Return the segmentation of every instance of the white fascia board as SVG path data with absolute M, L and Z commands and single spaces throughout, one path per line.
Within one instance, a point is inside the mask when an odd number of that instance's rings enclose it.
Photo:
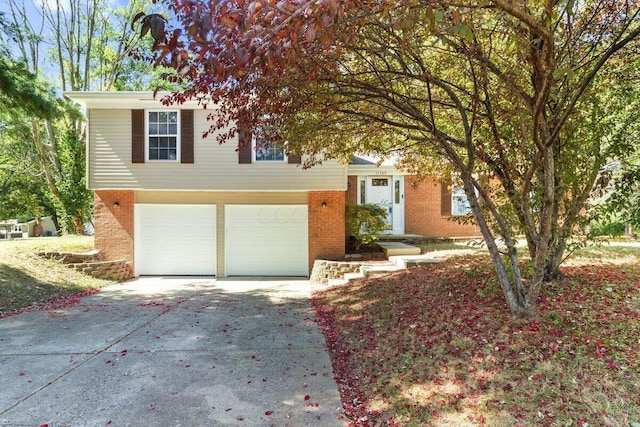
M 144 109 L 155 108 L 178 109 L 198 109 L 203 107 L 195 100 L 190 100 L 181 104 L 163 105 L 161 101 L 163 97 L 169 94 L 169 92 L 158 92 L 154 98 L 154 91 L 121 91 L 117 92 L 111 91 L 69 91 L 62 93 L 65 97 L 88 109 Z M 216 106 L 210 104 L 207 109 L 215 110 Z
M 382 165 L 378 167 L 374 165 L 347 165 L 347 175 L 351 176 L 358 175 L 410 175 L 410 173 L 400 170 L 395 167 L 391 165 Z

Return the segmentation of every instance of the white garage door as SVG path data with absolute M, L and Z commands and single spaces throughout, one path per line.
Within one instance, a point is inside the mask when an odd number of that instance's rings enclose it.
M 185 205 L 135 204 L 135 267 L 137 275 L 216 275 L 216 205 Z
M 308 276 L 308 213 L 306 205 L 226 205 L 225 210 L 225 241 L 226 275 Z

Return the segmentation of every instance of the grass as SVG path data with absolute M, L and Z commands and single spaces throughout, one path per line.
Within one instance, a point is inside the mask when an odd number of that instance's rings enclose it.
M 57 261 L 38 257 L 36 253 L 40 251 L 52 251 L 57 250 L 75 252 L 87 251 L 93 249 L 93 238 L 85 236 L 64 236 L 29 239 L 0 240 L 0 318 L 23 311 L 47 307 L 53 304 L 61 305 L 84 293 L 89 293 L 112 282 L 87 276 L 68 267 Z
M 450 257 L 444 263 L 368 279 L 362 279 L 314 293 L 314 302 L 327 343 L 347 415 L 354 426 L 640 426 L 640 250 L 639 246 L 605 246 L 580 249 L 563 269 L 565 278 L 546 285 L 538 303 L 541 318 L 534 320 L 515 319 L 509 313 L 497 283 L 488 257 L 476 253 Z

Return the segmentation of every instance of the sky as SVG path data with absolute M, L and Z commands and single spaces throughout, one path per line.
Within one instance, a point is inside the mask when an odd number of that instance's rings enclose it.
M 42 42 L 38 53 L 40 73 L 46 78 L 52 81 L 56 81 L 58 72 L 51 62 L 46 62 L 46 50 L 55 46 L 53 37 L 55 37 L 53 31 L 49 30 L 47 25 L 43 25 L 43 8 L 54 13 L 58 8 L 69 10 L 70 0 L 0 0 L 0 12 L 6 15 L 5 21 L 12 21 L 12 10 L 24 11 L 26 15 L 26 20 L 34 33 L 42 37 Z M 129 6 L 129 0 L 95 0 L 103 2 L 112 7 L 125 6 Z M 19 49 L 13 44 L 9 43 L 9 49 L 10 55 L 16 57 L 21 56 Z M 89 0 L 74 0 L 85 6 Z M 3 43 L 2 34 L 0 34 L 0 43 Z

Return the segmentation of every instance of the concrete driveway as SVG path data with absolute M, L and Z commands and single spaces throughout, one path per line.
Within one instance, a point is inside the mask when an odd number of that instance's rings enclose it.
M 249 280 L 153 277 L 111 286 L 67 309 L 28 313 L 0 320 L 0 426 L 216 426 L 345 426 L 340 400 L 329 359 L 309 301 L 310 284 L 303 280 Z

